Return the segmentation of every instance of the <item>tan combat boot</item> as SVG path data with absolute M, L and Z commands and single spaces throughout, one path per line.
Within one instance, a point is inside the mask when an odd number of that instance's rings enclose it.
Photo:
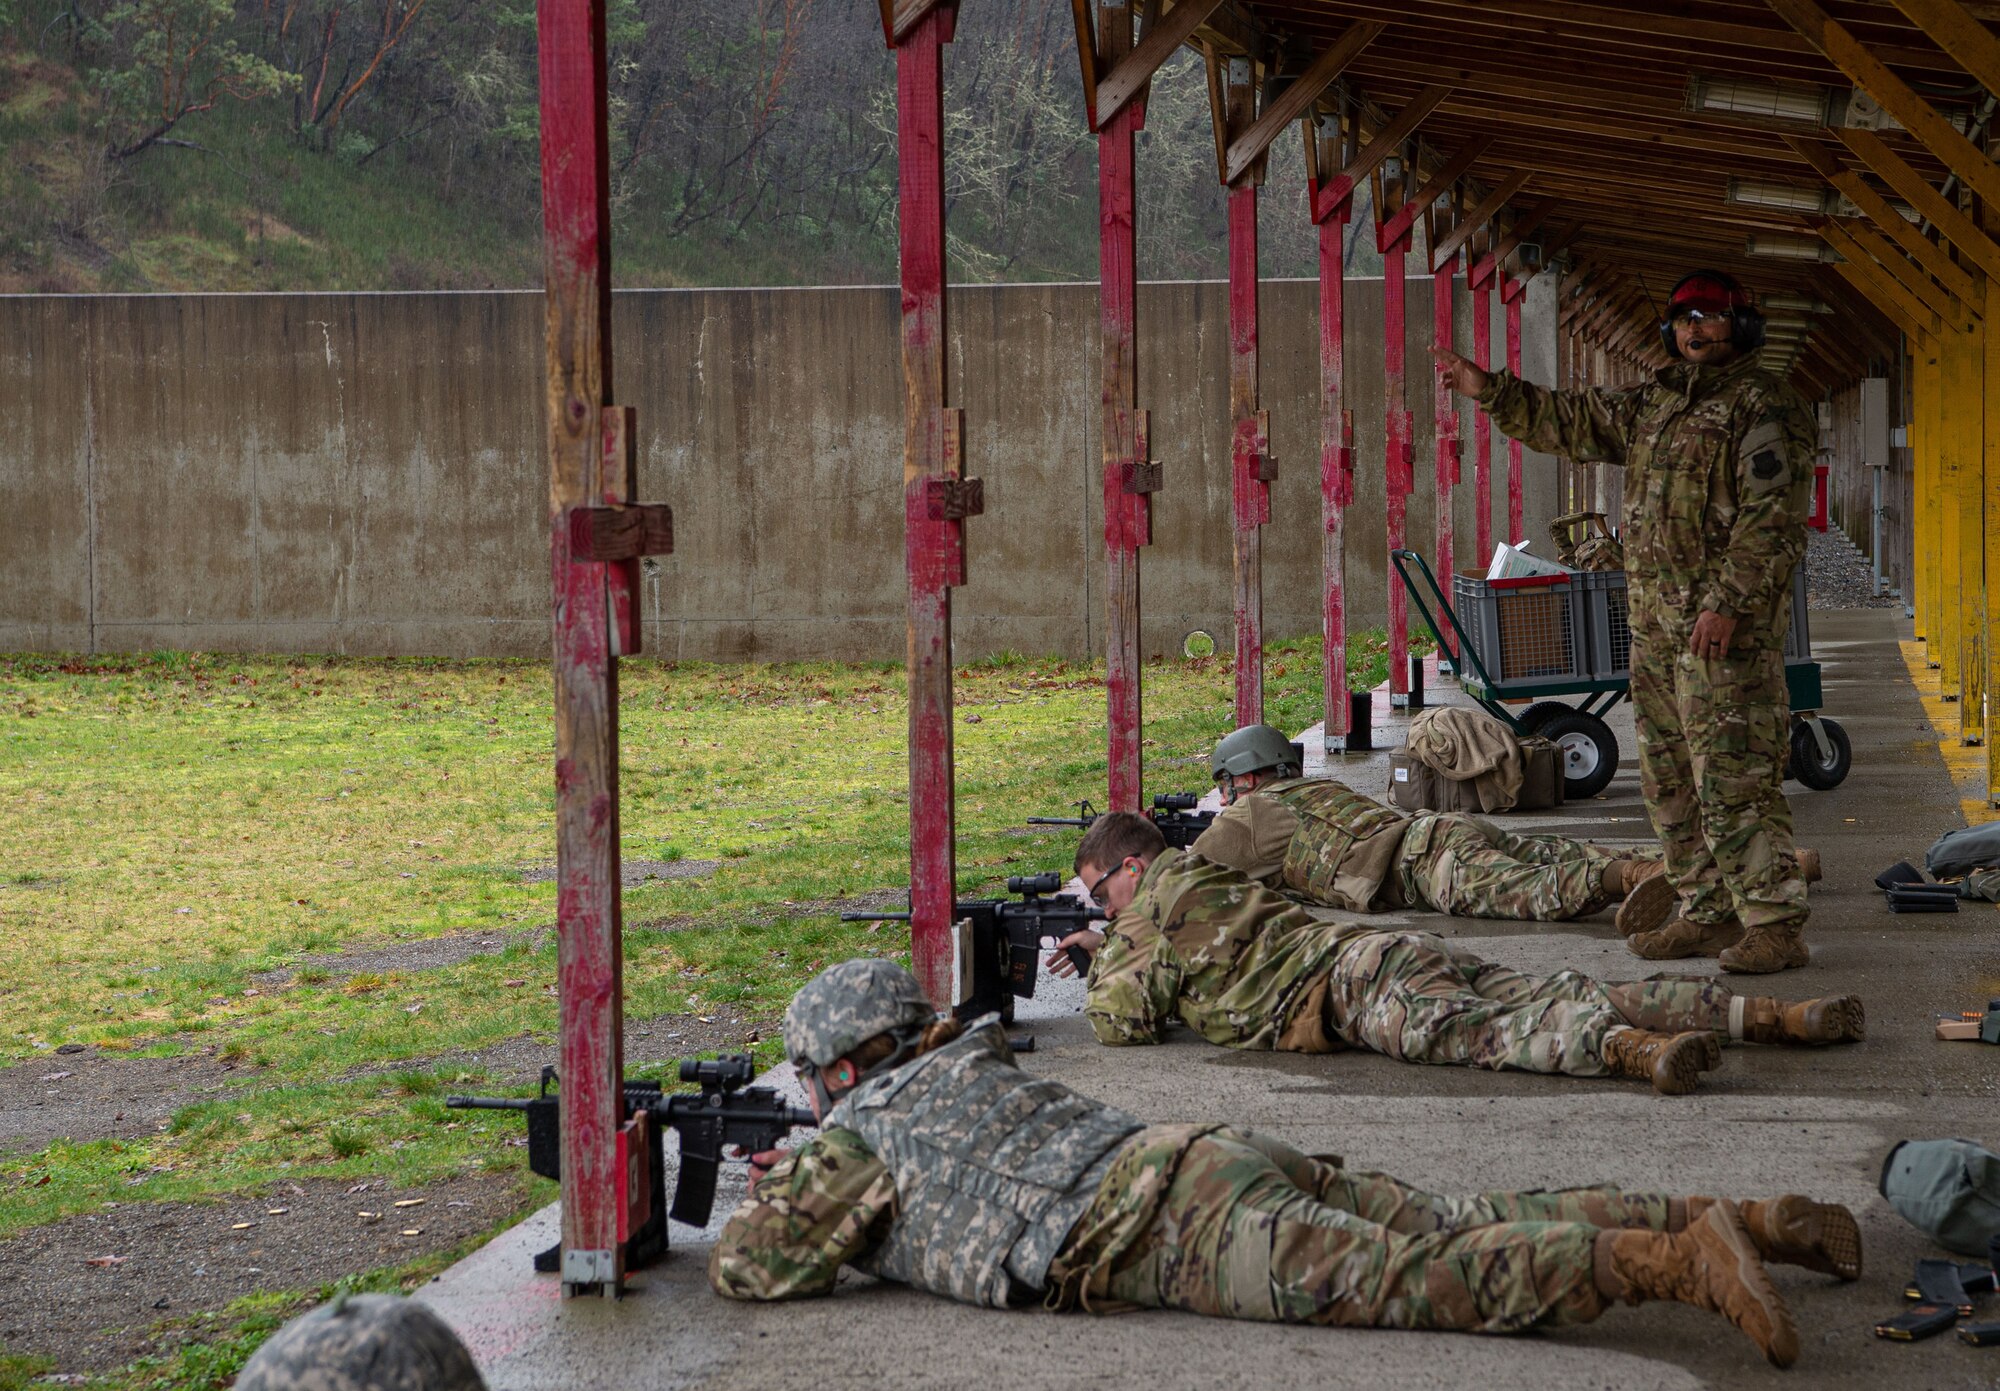
M 1625 881 L 1627 892 L 1614 919 L 1619 932 L 1629 939 L 1641 933 L 1653 932 L 1667 922 L 1678 902 L 1678 893 L 1659 865 L 1655 865 L 1651 874 L 1634 882 L 1629 876 Z M 1613 862 L 1631 865 L 1645 862 Z
M 1766 997 L 1744 997 L 1743 1038 L 1750 1043 L 1814 1045 L 1865 1040 L 1865 1010 L 1859 996 L 1846 995 L 1788 1002 Z
M 1747 1232 L 1764 1262 L 1794 1265 L 1849 1281 L 1859 1280 L 1863 1267 L 1861 1236 L 1854 1215 L 1842 1205 L 1817 1202 L 1803 1195 L 1787 1194 L 1768 1201 L 1745 1201 L 1738 1205 Z M 1691 1196 L 1685 1200 L 1690 1223 L 1700 1218 L 1717 1199 Z
M 1794 856 L 1802 878 L 1808 885 L 1819 881 L 1823 878 L 1820 853 L 1815 849 L 1795 848 Z
M 1628 950 L 1639 957 L 1650 960 L 1668 960 L 1699 956 L 1713 957 L 1723 950 L 1734 947 L 1742 938 L 1743 930 L 1733 919 L 1717 924 L 1702 924 L 1677 916 L 1664 927 L 1652 931 L 1637 933 L 1627 938 Z
M 1605 1036 L 1601 1059 L 1613 1076 L 1651 1082 L 1656 1092 L 1666 1095 L 1683 1095 L 1695 1090 L 1699 1074 L 1720 1065 L 1720 1047 L 1713 1035 L 1705 1032 L 1659 1033 L 1627 1027 L 1612 1030 Z
M 1739 942 L 1718 952 L 1717 959 L 1725 971 L 1746 974 L 1766 974 L 1806 966 L 1811 957 L 1802 937 L 1803 924 L 1795 922 L 1776 925 L 1759 925 L 1745 929 Z
M 1773 1365 L 1786 1368 L 1798 1359 L 1798 1334 L 1788 1309 L 1763 1266 L 1738 1208 L 1727 1200 L 1717 1200 L 1682 1232 L 1671 1234 L 1640 1230 L 1606 1230 L 1597 1237 L 1595 1271 L 1598 1289 L 1609 1298 L 1620 1298 L 1635 1304 L 1648 1299 L 1676 1301 L 1721 1314 L 1753 1340 Z

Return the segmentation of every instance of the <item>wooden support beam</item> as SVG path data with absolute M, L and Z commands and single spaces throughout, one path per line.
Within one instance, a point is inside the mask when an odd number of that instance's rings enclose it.
M 1543 197 L 1514 217 L 1511 226 L 1473 266 L 1468 273 L 1469 282 L 1475 285 L 1484 283 L 1495 276 L 1504 262 L 1528 236 L 1541 226 L 1560 204 L 1556 198 Z
M 1388 240 L 1400 237 L 1404 230 L 1413 226 L 1415 218 L 1427 212 L 1438 200 L 1451 190 L 1459 179 L 1492 143 L 1493 136 L 1483 134 L 1471 138 L 1431 174 L 1379 234 Z M 1443 258 L 1433 253 L 1433 264 Z
M 1097 67 L 1095 30 L 1091 15 L 1092 0 L 1072 0 L 1075 45 L 1079 60 L 1081 84 L 1085 103 L 1087 125 L 1093 132 L 1099 128 L 1099 76 Z M 886 9 L 891 0 L 880 0 Z
M 1814 141 L 1792 137 L 1787 140 L 1839 194 L 1847 198 L 1953 294 L 1965 301 L 1969 309 L 1983 303 L 1983 293 L 1977 282 L 1895 210 L 1863 178 L 1840 163 L 1828 148 Z
M 1937 340 L 1939 332 L 1936 316 L 1895 282 L 1870 259 L 1860 258 L 1834 262 L 1834 269 L 1911 339 L 1930 344 Z
M 956 9 L 958 0 L 878 0 L 883 22 L 885 37 L 890 47 L 896 47 L 909 35 L 934 11 L 940 8 Z
M 2000 203 L 2000 168 L 1879 58 L 1811 0 L 1765 0 L 1770 7 L 1809 40 L 1981 197 Z
M 1235 719 L 1238 727 L 1264 722 L 1262 528 L 1270 520 L 1270 483 L 1272 476 L 1267 416 L 1259 404 L 1259 300 L 1258 185 L 1253 179 L 1232 183 L 1227 196 L 1232 514 L 1232 606 L 1234 622 Z M 1231 136 L 1256 128 L 1258 87 L 1255 66 L 1245 58 L 1224 59 L 1228 79 L 1224 87 L 1224 113 Z
M 1430 250 L 1433 267 L 1443 259 L 1455 254 L 1503 208 L 1511 197 L 1522 189 L 1533 175 L 1533 171 L 1517 170 L 1510 173 L 1471 209 Z M 1489 137 L 1471 142 L 1459 152 L 1464 156 L 1468 150 L 1475 150 L 1466 161 L 1468 168 L 1491 144 Z M 1472 259 L 1468 258 L 1468 278 L 1473 270 Z
M 1096 89 L 1092 129 L 1098 128 L 1144 92 L 1152 76 L 1222 4 L 1224 0 L 1177 0 L 1176 4 L 1142 34 L 1138 43 L 1106 73 Z M 1073 0 L 1081 13 L 1089 0 Z
M 1455 491 L 1462 475 L 1460 427 L 1457 395 L 1442 375 L 1433 371 L 1434 481 L 1434 554 L 1431 560 L 1439 577 L 1455 575 Z M 1458 258 L 1455 252 L 1436 261 L 1432 274 L 1434 351 L 1455 351 L 1454 276 Z M 1460 657 L 1455 629 L 1447 624 L 1445 648 L 1439 657 L 1449 661 L 1455 673 Z
M 1848 147 L 1960 250 L 1979 264 L 1989 278 L 2000 278 L 2000 243 L 1977 225 L 1872 132 L 1844 128 L 1837 132 Z
M 1346 231 L 1353 203 L 1349 199 L 1336 205 L 1317 225 L 1320 304 L 1321 436 L 1323 703 L 1322 745 L 1326 752 L 1345 752 L 1352 732 L 1347 666 L 1347 633 L 1345 595 L 1345 522 L 1354 497 L 1353 411 L 1344 404 L 1344 284 Z M 1338 130 L 1323 150 L 1312 123 L 1307 124 L 1309 208 L 1317 208 L 1317 169 L 1339 166 L 1344 135 Z
M 1451 92 L 1446 86 L 1426 87 L 1405 107 L 1381 126 L 1370 141 L 1348 165 L 1321 185 L 1315 210 L 1315 218 L 1323 220 L 1332 207 L 1350 198 L 1356 186 L 1375 172 L 1386 158 L 1397 152 L 1408 138 Z
M 1957 331 L 1964 322 L 1965 312 L 1961 302 L 1936 285 L 1906 258 L 1878 236 L 1863 228 L 1847 226 L 1834 219 L 1823 219 L 1817 229 L 1822 238 L 1849 260 L 1872 260 L 1916 300 L 1938 315 L 1945 329 Z
M 957 1002 L 951 937 L 955 900 L 955 799 L 951 589 L 966 582 L 962 521 L 932 513 L 937 483 L 958 479 L 962 470 L 962 426 L 959 412 L 947 406 L 948 368 L 944 187 L 943 46 L 951 39 L 955 10 L 948 4 L 930 7 L 895 46 L 897 80 L 899 253 L 905 418 L 903 469 L 905 554 L 909 609 L 907 650 L 911 948 L 913 973 L 940 1011 Z
M 1517 542 L 1524 539 L 1523 444 L 1517 439 L 1509 439 L 1508 450 L 1506 541 Z M 1510 286 L 1521 284 L 1503 273 L 1499 280 L 1505 320 L 1504 332 L 1506 369 L 1517 377 L 1521 375 L 1523 344 L 1521 293 L 1508 294 Z
M 1386 26 L 1378 21 L 1360 21 L 1349 27 L 1242 132 L 1230 141 L 1226 154 L 1225 183 L 1236 184 L 1284 129 L 1303 114 L 1350 63 Z
M 1391 552 L 1406 545 L 1408 499 L 1414 487 L 1414 418 L 1407 406 L 1406 324 L 1406 257 L 1412 238 L 1407 225 L 1400 236 L 1384 244 L 1380 231 L 1391 224 L 1406 194 L 1407 168 L 1402 179 L 1378 178 L 1375 205 L 1378 244 L 1384 259 L 1384 286 L 1385 526 L 1387 547 Z M 1407 707 L 1410 699 L 1407 594 L 1400 583 L 1388 587 L 1389 686 L 1391 707 Z M 1383 134 L 1378 134 L 1370 149 L 1383 145 Z M 1406 116 L 1421 103 L 1414 103 L 1402 114 Z
M 1150 474 L 1148 414 L 1137 406 L 1135 137 L 1142 109 L 1129 103 L 1098 126 L 1100 217 L 1100 375 L 1101 496 L 1105 549 L 1105 619 L 1108 810 L 1135 812 L 1141 810 L 1143 738 L 1140 551 L 1151 539 L 1150 493 L 1157 484 Z M 1103 8 L 1106 61 L 1121 62 L 1132 44 L 1128 10 L 1121 4 Z
M 2000 92 L 2000 39 L 1959 0 L 1894 0 L 1895 4 L 1945 52 L 1991 92 Z
M 616 658 L 612 652 L 613 566 L 574 555 L 566 513 L 605 501 L 603 432 L 612 389 L 606 19 L 604 0 L 540 0 L 537 13 L 545 292 L 547 431 L 553 606 L 554 732 L 559 1026 L 558 1063 L 563 1081 L 560 1145 L 562 1212 L 560 1272 L 564 1294 L 619 1294 L 626 1272 L 620 1227 L 618 1133 L 626 1119 L 622 1090 L 622 983 Z

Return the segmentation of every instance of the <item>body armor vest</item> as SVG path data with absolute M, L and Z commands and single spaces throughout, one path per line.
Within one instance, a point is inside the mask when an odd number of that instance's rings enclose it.
M 1409 818 L 1335 781 L 1324 779 L 1291 779 L 1261 785 L 1256 793 L 1278 799 L 1295 813 L 1300 821 L 1287 850 L 1282 873 L 1285 888 L 1313 902 L 1368 912 L 1373 898 L 1393 868 Z
M 825 1117 L 824 1125 L 854 1130 L 890 1170 L 899 1200 L 888 1240 L 861 1265 L 869 1273 L 969 1303 L 1005 1307 L 1043 1288 L 1050 1264 L 1092 1200 L 1116 1150 L 1144 1126 L 1135 1117 L 1076 1094 L 1058 1082 L 1032 1077 L 1015 1067 L 997 1016 L 987 1016 L 950 1044 L 862 1084 Z

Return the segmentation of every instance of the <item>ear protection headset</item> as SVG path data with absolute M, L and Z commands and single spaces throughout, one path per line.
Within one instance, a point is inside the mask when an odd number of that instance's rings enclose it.
M 1712 298 L 1693 294 L 1683 297 L 1684 289 L 1704 283 L 1724 291 L 1731 327 L 1731 342 L 1740 353 L 1754 352 L 1765 344 L 1766 320 L 1752 303 L 1748 294 L 1734 277 L 1718 271 L 1700 270 L 1685 276 L 1675 284 L 1669 296 L 1666 319 L 1659 324 L 1659 331 L 1664 348 L 1671 357 L 1681 357 L 1671 320 L 1684 299 Z M 1701 308 L 1703 313 L 1714 312 L 1706 306 L 1687 305 Z

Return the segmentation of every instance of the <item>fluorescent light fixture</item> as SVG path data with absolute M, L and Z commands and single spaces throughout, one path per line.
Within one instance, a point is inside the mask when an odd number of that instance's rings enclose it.
M 1821 126 L 1830 124 L 1834 113 L 1835 91 L 1821 85 L 1779 83 L 1760 79 L 1697 74 L 1690 79 L 1685 96 L 1687 109 L 1696 112 L 1708 111 L 1755 115 Z
M 1831 306 L 1813 297 L 1794 294 L 1778 293 L 1763 297 L 1762 306 L 1767 310 L 1787 310 L 1813 314 L 1826 314 L 1832 312 Z
M 1833 250 L 1820 240 L 1760 233 L 1753 233 L 1746 240 L 1746 252 L 1754 256 L 1807 261 L 1830 261 L 1834 259 Z
M 1818 214 L 1832 211 L 1836 195 L 1828 188 L 1752 179 L 1732 178 L 1727 182 L 1725 200 L 1731 204 Z

